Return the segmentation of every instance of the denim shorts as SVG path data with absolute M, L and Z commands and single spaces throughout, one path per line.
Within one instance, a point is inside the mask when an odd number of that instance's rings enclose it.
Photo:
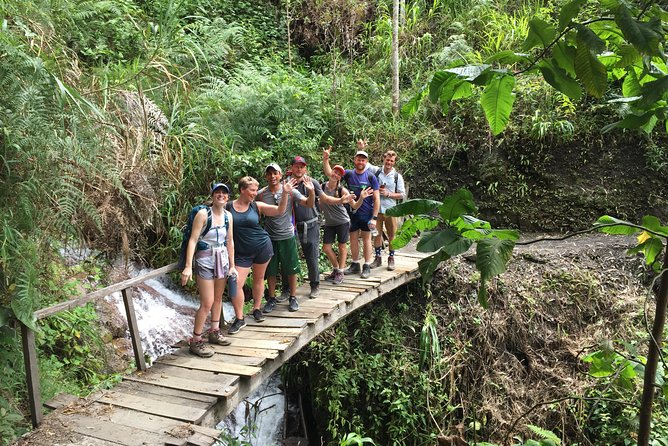
M 364 214 L 360 215 L 359 211 L 351 216 L 350 228 L 350 232 L 354 232 L 358 230 L 365 232 L 370 232 L 371 230 L 368 225 L 368 223 L 372 218 L 372 214 Z

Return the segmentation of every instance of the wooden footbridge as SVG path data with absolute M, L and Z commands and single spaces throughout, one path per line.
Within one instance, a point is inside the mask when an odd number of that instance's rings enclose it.
M 34 430 L 19 441 L 19 445 L 44 444 L 126 445 L 212 445 L 221 433 L 214 427 L 267 378 L 314 338 L 352 312 L 419 276 L 417 262 L 425 255 L 407 250 L 396 254 L 396 270 L 388 272 L 384 266 L 373 270 L 369 280 L 347 275 L 343 284 L 337 285 L 322 281 L 320 297 L 308 299 L 308 284 L 298 289 L 299 312 L 288 312 L 286 304 L 280 304 L 261 324 L 247 316 L 247 326 L 230 338 L 231 346 L 212 346 L 217 354 L 210 358 L 200 358 L 190 354 L 187 347 L 181 347 L 155 361 L 151 367 L 146 367 L 133 306 L 131 288 L 149 279 L 175 270 L 175 265 L 170 265 L 147 274 L 37 312 L 35 316 L 40 319 L 103 297 L 120 290 L 123 297 L 138 370 L 111 389 L 97 392 L 84 399 L 60 396 L 44 405 L 54 410 L 46 416 L 42 416 L 34 334 L 28 327 L 22 326 L 25 364 Z M 68 441 L 44 443 L 48 438 L 64 438 Z

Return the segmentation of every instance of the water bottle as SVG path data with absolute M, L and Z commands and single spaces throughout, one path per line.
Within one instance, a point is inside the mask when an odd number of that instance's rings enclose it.
M 228 277 L 228 293 L 230 297 L 231 298 L 235 297 L 237 293 L 237 275 L 235 274 L 230 274 Z
M 374 237 L 378 236 L 379 233 L 375 225 L 372 230 L 371 228 L 371 233 L 372 237 Z

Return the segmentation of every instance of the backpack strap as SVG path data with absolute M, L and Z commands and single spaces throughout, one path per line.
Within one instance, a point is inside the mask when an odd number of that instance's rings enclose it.
M 204 229 L 200 235 L 200 238 L 209 231 L 212 225 L 212 211 L 210 206 L 205 206 L 205 207 L 207 214 L 207 221 Z

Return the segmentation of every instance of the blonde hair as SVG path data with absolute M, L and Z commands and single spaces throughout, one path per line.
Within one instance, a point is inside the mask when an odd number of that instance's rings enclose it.
M 250 176 L 245 176 L 240 179 L 238 183 L 239 191 L 244 190 L 242 189 L 247 189 L 249 186 L 254 185 L 259 187 L 259 183 L 257 180 Z
M 397 157 L 398 155 L 395 151 L 391 150 L 387 150 L 383 155 L 383 159 L 384 159 L 389 156 L 392 157 Z

